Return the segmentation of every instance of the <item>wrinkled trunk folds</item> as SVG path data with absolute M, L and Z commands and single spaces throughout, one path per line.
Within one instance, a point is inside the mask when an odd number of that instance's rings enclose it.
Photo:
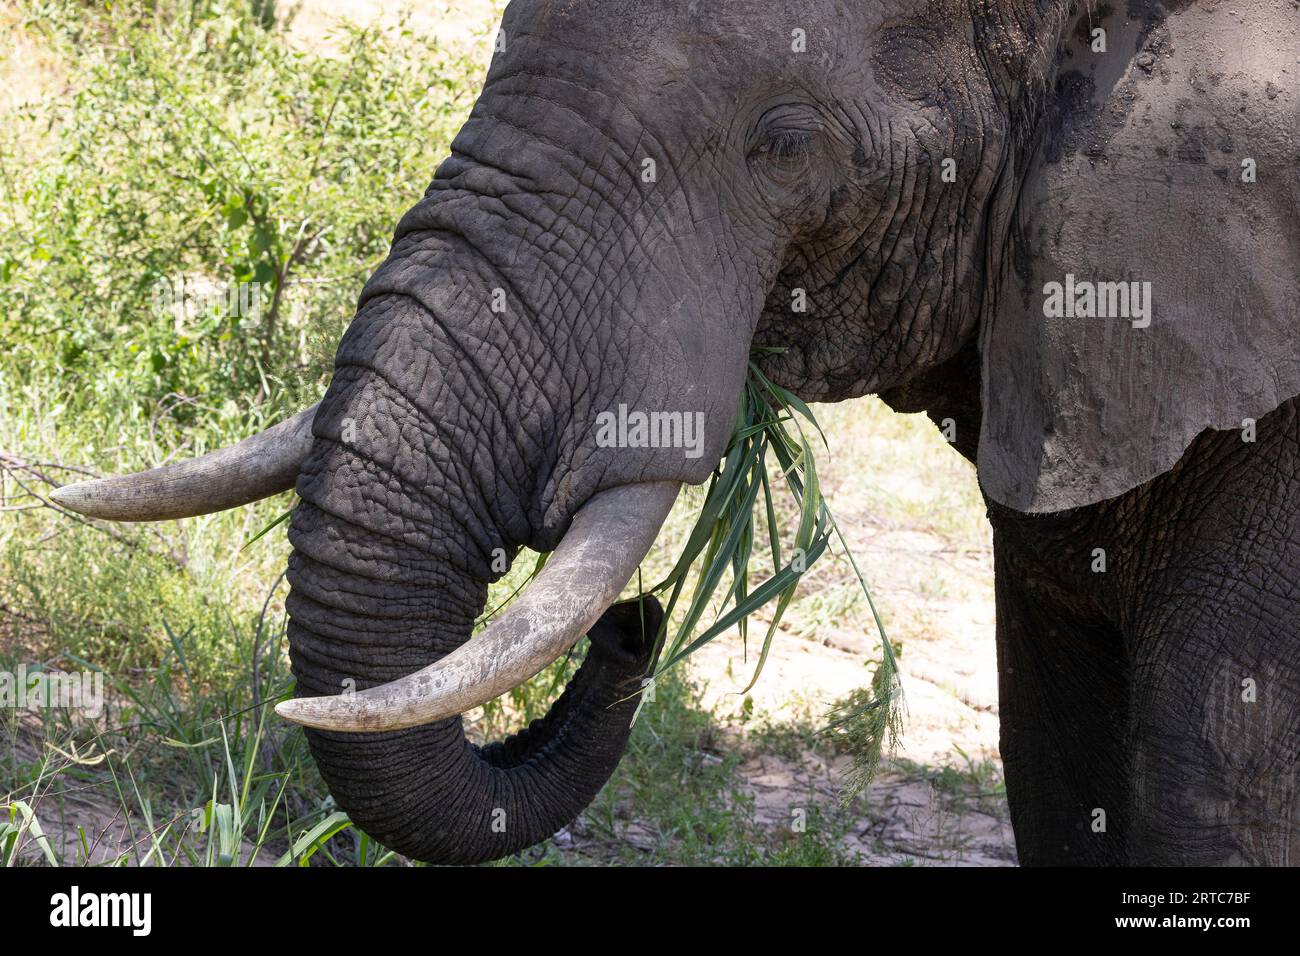
M 307 730 L 311 750 L 334 798 L 359 827 L 388 848 L 431 863 L 471 864 L 505 856 L 545 839 L 572 821 L 602 788 L 623 754 L 661 615 L 658 604 L 651 598 L 612 606 L 591 631 L 588 656 L 547 715 L 508 739 L 481 747 L 468 742 L 459 717 L 408 730 L 357 734 Z M 482 606 L 483 584 L 451 566 L 427 567 L 397 590 L 366 577 L 360 563 L 341 559 L 334 546 L 342 523 L 309 504 L 302 504 L 294 517 L 290 641 L 299 695 L 323 695 L 365 689 L 440 658 L 468 638 L 474 618 Z M 359 528 L 348 528 L 355 555 Z

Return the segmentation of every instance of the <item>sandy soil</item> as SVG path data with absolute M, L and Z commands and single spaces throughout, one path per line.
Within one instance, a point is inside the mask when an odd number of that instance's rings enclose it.
M 991 577 L 984 554 L 957 559 L 944 554 L 944 541 L 925 532 L 886 530 L 869 520 L 861 522 L 840 521 L 875 590 L 888 628 L 893 605 L 914 602 L 927 626 L 910 629 L 899 657 L 908 711 L 902 740 L 861 802 L 866 805 L 848 845 L 870 864 L 1012 865 L 1016 860 L 1004 796 L 967 785 L 952 793 L 937 786 L 935 778 L 946 767 L 963 776 L 985 762 L 999 780 L 997 681 Z M 868 683 L 880 647 L 874 631 L 834 628 L 818 632 L 815 641 L 779 633 L 760 680 L 749 693 L 755 714 L 778 723 L 806 717 L 816 722 L 836 701 Z M 741 768 L 749 789 L 755 794 L 759 820 L 775 827 L 788 826 L 791 809 L 809 801 L 832 804 L 842 788 L 847 758 L 829 761 L 811 751 L 795 761 L 767 753 L 751 759 Z M 738 714 L 744 700 L 739 695 L 753 669 L 753 646 L 748 661 L 738 637 L 714 640 L 693 657 L 692 675 L 706 685 L 705 699 L 722 715 Z M 909 597 L 905 581 L 918 567 L 943 561 L 945 580 L 970 594 L 957 599 Z

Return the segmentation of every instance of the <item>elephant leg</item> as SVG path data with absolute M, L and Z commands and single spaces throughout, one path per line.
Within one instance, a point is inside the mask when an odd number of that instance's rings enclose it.
M 1134 862 L 1149 865 L 1300 865 L 1300 643 L 1296 602 L 1278 599 L 1285 575 L 1255 564 L 1247 584 L 1240 573 L 1220 568 L 1182 580 L 1201 581 L 1205 595 L 1190 605 L 1185 597 L 1160 616 L 1159 632 L 1144 631 L 1135 642 L 1131 734 L 1134 749 L 1131 845 Z
M 1128 790 L 1128 760 L 1124 743 L 1129 690 L 1121 634 L 1078 598 L 1061 589 L 1036 562 L 1024 558 L 995 533 L 995 571 L 1001 738 L 1007 792 L 1019 859 L 1023 865 L 1116 865 L 1126 861 L 1125 808 Z
M 1258 441 L 1244 443 L 1235 431 L 1202 435 L 1180 465 L 1135 499 L 1142 516 L 1142 531 L 1129 537 L 1132 550 L 1117 559 L 1131 568 L 1130 620 L 1126 627 L 1133 667 L 1130 739 L 1133 745 L 1133 818 L 1129 827 L 1132 862 L 1144 864 L 1300 864 L 1300 469 L 1296 406 L 1292 402 L 1259 422 Z

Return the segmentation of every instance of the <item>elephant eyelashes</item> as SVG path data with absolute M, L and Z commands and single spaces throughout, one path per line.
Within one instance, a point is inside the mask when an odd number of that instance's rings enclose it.
M 769 162 L 779 167 L 792 168 L 801 167 L 810 155 L 814 134 L 803 130 L 779 130 L 768 134 L 764 141 L 757 146 L 751 155 L 755 159 Z

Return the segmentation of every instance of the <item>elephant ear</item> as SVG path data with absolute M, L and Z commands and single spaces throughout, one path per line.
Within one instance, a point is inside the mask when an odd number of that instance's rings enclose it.
M 982 487 L 993 500 L 1024 512 L 1049 512 L 1088 505 L 1120 494 L 1172 468 L 1194 437 L 1206 429 L 1238 429 L 1300 393 L 1297 275 L 1300 262 L 1300 197 L 1297 74 L 1300 44 L 1297 32 L 1278 30 L 1276 43 L 1259 44 L 1255 25 L 1195 6 L 1130 22 L 1122 12 L 1081 20 L 1063 41 L 1042 127 L 1010 218 L 1011 249 L 981 332 L 983 417 L 978 462 Z M 1093 51 L 1097 26 L 1105 30 L 1106 52 Z M 1076 309 L 1064 301 L 1073 290 Z

